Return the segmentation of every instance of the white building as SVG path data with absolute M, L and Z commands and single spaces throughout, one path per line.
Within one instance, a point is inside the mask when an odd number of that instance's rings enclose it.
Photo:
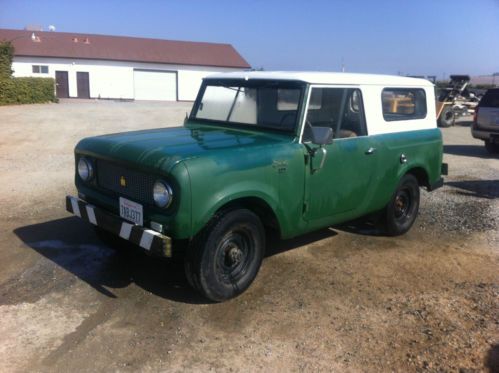
M 97 35 L 0 29 L 0 41 L 11 41 L 15 48 L 12 68 L 16 77 L 26 76 L 51 77 L 56 80 L 56 95 L 61 98 L 75 97 L 84 98 L 185 101 L 194 100 L 202 78 L 207 75 L 218 72 L 243 70 L 251 67 L 230 44 L 205 43 Z

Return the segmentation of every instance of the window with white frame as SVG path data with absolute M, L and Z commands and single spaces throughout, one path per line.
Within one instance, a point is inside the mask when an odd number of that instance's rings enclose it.
M 48 74 L 48 66 L 46 65 L 32 65 L 32 72 L 36 74 Z
M 386 121 L 394 121 L 416 119 L 421 119 L 426 117 L 427 112 L 425 91 L 423 89 L 409 88 L 385 88 L 382 92 L 382 100 L 383 116 Z

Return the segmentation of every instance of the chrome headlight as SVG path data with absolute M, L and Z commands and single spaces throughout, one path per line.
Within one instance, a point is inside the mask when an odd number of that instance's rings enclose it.
M 155 204 L 159 207 L 163 208 L 167 208 L 171 204 L 172 200 L 172 190 L 170 186 L 164 181 L 159 180 L 154 183 L 153 190 L 153 197 Z
M 93 168 L 91 162 L 87 159 L 83 157 L 79 159 L 77 169 L 78 167 L 78 174 L 80 178 L 84 181 L 88 181 L 91 180 L 94 174 Z

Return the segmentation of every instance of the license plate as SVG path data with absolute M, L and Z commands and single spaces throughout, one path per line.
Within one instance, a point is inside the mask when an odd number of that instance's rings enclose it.
M 143 209 L 142 205 L 121 197 L 119 199 L 120 217 L 141 226 L 143 225 Z

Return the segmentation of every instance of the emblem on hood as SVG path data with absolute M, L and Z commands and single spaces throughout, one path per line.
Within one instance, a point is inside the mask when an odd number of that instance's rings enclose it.
M 124 176 L 121 176 L 120 179 L 120 186 L 122 187 L 126 187 L 126 180 Z

